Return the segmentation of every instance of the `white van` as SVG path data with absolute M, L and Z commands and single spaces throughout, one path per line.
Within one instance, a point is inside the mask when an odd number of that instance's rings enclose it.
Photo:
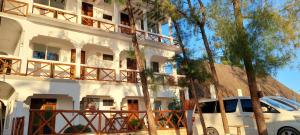
M 300 135 L 300 112 L 294 108 L 285 105 L 269 98 L 261 98 L 261 105 L 264 112 L 265 120 L 267 124 L 268 135 Z M 224 104 L 230 128 L 231 135 L 237 135 L 237 126 L 240 126 L 241 135 L 257 135 L 257 129 L 252 107 L 252 103 L 250 97 L 234 97 L 230 98 L 224 98 Z M 217 100 L 215 99 L 209 99 L 205 100 L 201 100 L 200 102 L 206 125 L 209 135 L 225 135 L 224 131 L 221 117 Z M 195 119 L 193 127 L 194 134 L 198 135 L 202 135 L 202 128 L 199 119 L 199 115 L 196 109 L 194 115 Z

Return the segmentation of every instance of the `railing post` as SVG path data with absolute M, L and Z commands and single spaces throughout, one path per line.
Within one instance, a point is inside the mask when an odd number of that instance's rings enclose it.
M 50 63 L 50 78 L 54 78 L 55 71 L 55 67 L 54 63 Z

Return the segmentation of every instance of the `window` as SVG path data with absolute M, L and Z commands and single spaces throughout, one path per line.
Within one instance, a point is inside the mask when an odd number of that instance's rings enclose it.
M 81 108 L 83 110 L 98 110 L 99 108 L 100 99 L 98 98 L 94 98 L 86 97 L 84 98 L 83 99 L 81 105 L 82 105 Z
M 45 46 L 45 45 L 36 44 L 34 45 L 33 58 L 40 59 L 50 60 L 59 61 L 59 53 L 60 49 L 58 48 Z
M 157 62 L 151 62 L 153 72 L 159 72 L 159 63 Z
M 140 22 L 141 24 L 141 30 L 144 30 L 144 20 L 143 19 L 139 20 L 142 22 Z
M 233 99 L 231 100 L 224 100 L 224 102 L 225 112 L 228 113 L 236 112 L 237 105 L 238 101 L 238 99 Z
M 65 9 L 65 1 L 67 0 L 34 0 L 34 3 L 36 3 L 48 6 L 57 8 L 61 9 Z
M 262 102 L 261 101 L 261 105 L 263 112 L 264 113 L 279 113 L 275 108 Z
M 103 54 L 103 60 L 106 60 L 113 61 L 113 55 L 105 54 Z
M 112 16 L 111 15 L 103 14 L 103 19 L 109 20 L 112 21 Z
M 104 99 L 103 102 L 103 106 L 113 106 L 114 102 L 114 100 L 112 99 Z
M 202 103 L 201 107 L 204 114 L 205 113 L 220 113 L 219 103 L 217 101 L 213 101 L 211 102 L 206 102 Z M 237 105 L 238 101 L 237 99 L 233 99 L 231 100 L 224 100 L 224 102 L 225 112 L 228 113 L 236 112 Z
M 127 14 L 121 13 L 121 24 L 126 25 L 128 25 L 129 27 L 130 23 L 129 16 Z
M 250 99 L 241 99 L 241 103 L 243 112 L 253 112 L 252 103 Z
M 217 105 L 216 101 L 211 101 L 213 102 L 205 102 L 200 105 L 203 113 L 216 113 L 217 112 L 217 108 L 216 110 Z
M 154 110 L 161 110 L 162 108 L 161 109 L 162 102 L 158 100 L 155 100 L 154 103 Z

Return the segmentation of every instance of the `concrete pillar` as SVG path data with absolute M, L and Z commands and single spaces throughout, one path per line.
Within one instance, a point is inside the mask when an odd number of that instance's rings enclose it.
M 158 24 L 158 33 L 161 34 L 162 34 L 162 22 L 158 22 L 157 26 Z
M 77 15 L 78 19 L 77 17 L 77 23 L 81 24 L 82 18 L 81 19 L 81 14 L 82 10 L 81 12 L 82 8 L 82 0 L 77 0 Z
M 19 45 L 19 54 L 18 54 L 19 56 L 17 57 L 21 58 L 21 65 L 20 70 L 21 74 L 26 74 L 27 67 L 28 55 L 29 57 L 28 53 L 29 49 L 28 51 L 29 47 L 31 38 L 27 32 L 29 31 L 25 31 L 23 30 L 21 34 L 21 38 L 20 36 L 21 39 Z
M 81 75 L 80 71 L 81 73 L 81 47 L 76 47 L 76 62 L 75 60 L 76 67 L 75 78 L 80 78 L 80 73 Z
M 144 31 L 146 31 L 145 36 L 146 40 L 148 37 L 148 25 L 147 12 L 146 10 L 143 10 L 143 19 Z
M 173 29 L 171 28 L 173 28 L 172 24 L 172 20 L 171 17 L 168 17 L 168 21 L 169 31 L 170 43 L 172 46 L 173 42 Z
M 176 62 L 172 62 L 172 74 L 174 77 L 175 82 L 177 83 L 178 82 L 177 71 L 177 66 Z
M 146 65 L 146 69 L 151 69 L 151 56 L 147 55 L 145 55 Z
M 115 32 L 116 32 L 120 31 L 118 30 L 118 26 L 120 23 L 120 17 L 119 6 L 116 1 L 115 3 L 114 1 L 114 9 L 113 18 L 115 26 Z
M 34 3 L 33 0 L 28 0 L 28 11 L 27 9 L 28 13 L 31 13 L 32 12 L 33 4 Z
M 118 51 L 114 52 L 114 67 L 116 74 L 116 80 L 120 80 L 120 53 L 121 52 Z

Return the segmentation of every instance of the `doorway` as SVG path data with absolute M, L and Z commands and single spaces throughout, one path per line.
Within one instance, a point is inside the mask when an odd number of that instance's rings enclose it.
M 93 17 L 93 5 L 85 2 L 82 2 L 82 14 L 89 17 Z M 83 17 L 82 20 L 82 24 L 84 25 L 93 26 L 93 20 L 88 18 Z
M 30 119 L 31 129 L 29 129 L 29 134 L 32 134 L 36 132 L 36 130 L 38 133 L 39 134 L 52 134 L 55 132 L 50 129 L 55 129 L 55 117 L 48 122 L 42 129 L 40 129 L 39 128 L 43 123 L 44 122 L 41 117 L 42 117 L 46 120 L 47 120 L 52 117 L 53 113 L 51 110 L 56 110 L 57 99 L 50 99 L 38 98 L 34 98 L 36 99 L 31 99 L 30 109 L 44 110 L 48 110 L 47 111 L 32 113 L 30 115 Z M 37 130 L 39 129 L 39 131 L 37 131 Z M 39 115 L 37 114 L 40 113 Z
M 127 69 L 129 69 L 129 73 L 128 71 L 127 74 L 127 81 L 131 83 L 136 83 L 137 81 L 137 76 L 138 78 L 137 74 L 138 75 L 136 71 L 130 71 L 131 70 L 137 70 L 137 63 L 136 59 L 127 58 Z
M 76 49 L 71 49 L 71 63 L 75 63 L 76 61 Z M 85 64 L 85 51 L 81 51 L 81 64 Z M 75 70 L 76 72 L 75 67 L 76 66 L 72 66 L 70 70 L 71 72 L 71 76 L 73 76 L 74 78 L 75 74 Z M 84 75 L 84 68 L 81 68 L 81 77 L 82 75 L 83 73 Z
M 134 99 L 128 99 L 127 101 L 128 111 L 139 111 L 138 102 L 138 100 Z M 139 113 L 138 112 L 134 112 L 129 119 L 137 119 L 139 115 Z

